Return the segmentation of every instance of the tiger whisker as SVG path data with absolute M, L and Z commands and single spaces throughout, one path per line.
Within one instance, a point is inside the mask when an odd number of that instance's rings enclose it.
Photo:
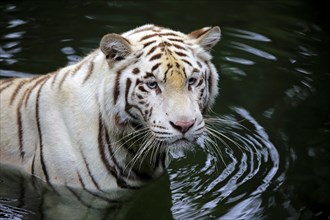
M 219 138 L 218 134 L 219 135 L 224 138 L 231 142 L 241 150 L 247 150 L 247 149 L 232 139 L 226 135 L 216 130 L 209 127 L 208 126 L 209 131 L 212 131 L 213 133 L 214 134 L 214 133 L 218 135 L 214 135 L 215 139 L 216 138 L 221 141 L 223 139 Z
M 148 146 L 147 144 L 150 140 L 151 137 L 152 139 L 152 135 L 149 133 L 146 134 L 148 135 L 143 136 L 142 139 L 140 146 L 144 146 L 143 147 L 138 149 L 138 150 L 132 159 L 126 164 L 125 169 L 129 168 L 129 175 L 132 169 L 135 165 L 138 160 L 144 152 L 145 150 Z
M 126 148 L 129 149 L 131 148 L 135 146 L 133 145 L 138 142 L 140 140 L 144 138 L 144 136 L 143 135 L 148 133 L 149 131 L 146 129 L 142 130 L 140 132 L 136 132 L 136 135 L 130 138 L 123 143 L 120 144 L 115 151 L 115 153 L 123 147 L 124 147 L 124 145 L 132 140 L 134 140 L 134 142 L 130 143 L 130 145 Z
M 205 147 L 218 158 L 218 156 L 219 156 L 223 164 L 227 167 L 227 165 L 223 157 L 223 155 L 220 149 L 214 140 L 213 141 L 210 137 L 206 137 Z M 216 168 L 218 171 L 218 167 L 216 164 Z
M 114 142 L 112 143 L 115 144 L 119 143 L 123 140 L 129 137 L 130 137 L 127 141 L 126 139 L 126 142 L 124 144 L 128 142 L 132 139 L 135 138 L 135 135 L 140 135 L 141 132 L 148 132 L 149 128 L 147 127 L 144 128 L 128 132 L 128 133 L 129 134 L 125 135 L 118 140 L 117 140 Z M 129 136 L 133 136 L 131 137 Z

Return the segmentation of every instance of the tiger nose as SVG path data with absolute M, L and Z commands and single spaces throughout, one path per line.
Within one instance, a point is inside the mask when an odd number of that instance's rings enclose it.
M 184 134 L 194 125 L 195 121 L 196 120 L 193 120 L 189 121 L 178 121 L 174 123 L 171 120 L 170 122 L 171 126 L 175 128 L 177 130 Z

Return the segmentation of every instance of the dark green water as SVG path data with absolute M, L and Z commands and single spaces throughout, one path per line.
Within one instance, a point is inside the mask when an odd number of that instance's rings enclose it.
M 60 1 L 0 1 L 0 77 L 23 76 L 27 74 L 43 74 L 76 61 L 90 51 L 97 47 L 102 36 L 110 32 L 120 33 L 147 23 L 152 23 L 172 28 L 186 33 L 205 26 L 218 25 L 222 28 L 222 39 L 213 52 L 215 64 L 220 74 L 220 94 L 214 109 L 217 114 L 240 122 L 250 130 L 231 128 L 247 150 L 243 151 L 233 144 L 227 147 L 219 141 L 224 163 L 200 148 L 186 155 L 178 155 L 169 168 L 168 174 L 139 192 L 134 200 L 117 209 L 99 210 L 59 208 L 58 213 L 47 211 L 53 207 L 47 203 L 52 196 L 50 192 L 41 193 L 33 191 L 32 183 L 18 175 L 13 175 L 4 169 L 0 169 L 0 218 L 25 219 L 60 219 L 74 219 L 74 212 L 87 213 L 85 219 L 292 219 L 330 219 L 330 79 L 329 60 L 330 46 L 329 29 L 325 22 L 326 7 L 309 1 L 194 1 L 84 1 Z M 55 207 L 58 202 L 54 199 L 51 204 Z M 218 126 L 219 131 L 227 128 Z

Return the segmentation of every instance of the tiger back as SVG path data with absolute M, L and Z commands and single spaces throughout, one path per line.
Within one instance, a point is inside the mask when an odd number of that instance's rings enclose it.
M 115 189 L 137 189 L 149 181 L 162 175 L 170 162 L 170 152 L 192 148 L 194 144 L 203 145 L 206 137 L 204 120 L 203 116 L 212 105 L 218 92 L 218 74 L 211 60 L 210 51 L 220 39 L 220 27 L 206 27 L 187 34 L 154 25 L 145 25 L 122 34 L 107 34 L 101 40 L 100 47 L 77 63 L 48 74 L 31 78 L 8 79 L 0 81 L 0 99 L 1 103 L 0 122 L 0 163 L 17 166 L 52 185 L 64 185 L 70 187 L 79 187 L 92 191 L 107 191 Z

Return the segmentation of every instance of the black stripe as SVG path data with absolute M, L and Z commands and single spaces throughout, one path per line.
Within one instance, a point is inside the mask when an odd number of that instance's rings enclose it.
M 35 157 L 35 153 L 34 153 L 32 162 L 31 167 L 31 173 L 34 177 L 35 169 L 34 171 Z
M 99 151 L 101 158 L 101 159 L 107 170 L 116 180 L 118 186 L 122 188 L 134 189 L 138 189 L 140 187 L 131 186 L 122 179 L 120 175 L 118 175 L 117 171 L 112 167 L 106 157 L 105 152 L 105 146 L 104 142 L 105 128 L 102 122 L 101 115 L 99 117 L 99 125 L 98 144 Z
M 17 109 L 16 111 L 17 117 L 17 127 L 18 131 L 19 147 L 20 153 L 22 161 L 24 161 L 24 154 L 25 154 L 23 150 L 23 135 L 22 122 L 20 109 L 21 103 L 20 104 Z
M 175 33 L 161 33 L 160 36 L 175 36 L 179 37 L 179 35 Z
M 120 83 L 121 71 L 118 71 L 116 76 L 114 90 L 113 95 L 114 93 L 113 97 L 114 101 L 114 106 L 117 102 L 120 91 Z
M 143 45 L 144 47 L 144 48 L 156 42 L 156 40 L 151 40 L 153 41 L 148 42 Z M 142 55 L 142 54 L 141 53 L 141 55 Z
M 20 153 L 22 161 L 24 161 L 24 157 L 25 153 L 23 147 L 23 131 L 22 127 L 21 108 L 23 104 L 25 98 L 29 91 L 27 88 L 20 100 L 18 105 L 17 106 L 16 112 L 17 116 L 17 126 L 18 130 L 19 146 Z
M 144 40 L 148 39 L 152 37 L 160 35 L 157 33 L 153 33 L 155 34 L 151 34 L 143 36 L 140 40 L 140 42 Z
M 212 86 L 213 88 L 212 79 L 212 74 L 210 65 L 207 61 L 208 71 L 207 70 L 208 74 L 208 82 L 209 94 L 211 94 Z
M 56 71 L 49 74 L 53 75 L 53 79 L 51 84 L 52 86 L 53 87 L 56 81 L 58 74 L 59 70 L 57 71 Z
M 118 164 L 118 162 L 115 157 L 114 153 L 112 149 L 112 145 L 111 145 L 109 136 L 107 128 L 105 128 L 105 137 L 106 141 L 105 146 L 106 144 L 107 148 L 109 151 L 110 156 L 116 168 L 117 167 L 119 170 L 121 175 L 123 175 L 123 171 L 122 167 Z
M 175 48 L 185 50 L 185 48 L 184 47 L 179 45 L 175 43 L 172 43 L 172 44 Z
M 160 128 L 163 129 L 167 130 L 167 128 L 159 125 L 152 125 L 152 127 Z M 152 122 L 155 123 L 155 121 Z
M 148 120 L 151 116 L 153 111 L 153 107 L 151 107 L 148 117 Z
M 0 93 L 11 86 L 12 84 L 13 86 L 13 82 L 8 82 L 8 84 L 7 84 L 0 89 Z
M 72 76 L 74 76 L 81 68 L 85 63 L 85 61 L 80 61 L 82 62 L 77 65 L 77 67 L 76 65 L 72 71 Z
M 165 71 L 164 76 L 164 77 L 163 81 L 166 82 L 167 78 L 167 74 L 171 67 L 167 67 L 169 68 Z
M 156 70 L 161 64 L 162 63 L 158 63 L 154 65 L 151 70 L 152 72 Z
M 99 119 L 99 123 L 98 140 L 98 147 L 101 159 L 107 170 L 110 174 L 116 178 L 117 178 L 117 176 L 114 170 L 111 166 L 109 162 L 106 157 L 105 152 L 103 141 L 103 138 L 104 126 L 101 119 L 101 115 L 100 113 Z
M 112 147 L 110 143 L 110 141 L 107 128 L 105 128 L 106 138 L 106 144 L 108 147 L 109 152 L 112 160 L 113 160 L 114 164 L 119 170 L 121 176 L 124 176 L 128 178 L 131 178 L 131 176 L 128 176 L 128 173 L 124 173 L 124 170 L 119 164 L 115 157 Z M 136 174 L 134 175 L 140 179 L 145 180 L 149 180 L 151 177 L 145 174 L 137 172 L 133 169 L 132 170 L 131 175 Z M 128 152 L 134 152 L 132 149 Z M 126 183 L 125 183 L 126 185 L 128 184 Z M 122 181 L 124 181 L 123 179 Z M 130 187 L 132 187 L 131 185 Z M 138 188 L 137 186 L 136 188 Z
M 84 154 L 82 150 L 80 150 L 80 152 L 82 156 L 84 162 L 86 166 L 87 172 L 88 170 L 88 175 L 89 175 L 94 185 L 95 185 L 97 189 L 101 191 L 100 187 L 92 174 L 88 163 Z
M 146 72 L 146 75 L 142 77 L 145 79 L 146 79 L 150 78 L 155 77 L 153 73 L 151 72 Z M 157 65 L 157 64 L 156 63 L 156 65 Z
M 29 80 L 23 80 L 19 82 L 14 91 L 10 99 L 10 103 L 8 104 L 12 105 L 19 92 L 22 88 L 28 81 Z
M 169 38 L 168 40 L 172 41 L 179 42 L 183 43 L 184 41 L 181 39 Z
M 160 53 L 159 53 L 155 55 L 150 58 L 149 61 L 155 60 L 161 58 L 162 54 Z
M 146 55 L 147 56 L 153 52 L 154 52 L 154 51 L 157 47 L 158 46 L 153 46 L 155 47 L 152 47 Z
M 162 135 L 171 135 L 173 134 L 169 132 L 165 132 L 153 131 L 153 133 L 154 133 Z
M 81 176 L 79 172 L 77 170 L 77 175 L 80 183 L 84 190 L 85 191 L 93 196 L 103 200 L 110 203 L 120 203 L 119 201 L 110 199 L 110 198 L 105 197 L 95 193 L 86 188 L 86 185 L 85 185 Z
M 93 71 L 94 67 L 94 63 L 92 60 L 89 65 L 89 66 L 86 77 L 84 78 L 83 83 L 85 83 L 90 77 Z
M 83 189 L 87 189 L 86 188 L 81 176 L 78 171 L 76 172 L 80 183 L 83 188 Z
M 82 205 L 88 208 L 92 209 L 103 210 L 103 209 L 96 207 L 94 207 L 82 200 L 79 194 L 76 192 L 71 187 L 67 186 L 66 187 L 74 196 Z
M 136 108 L 140 113 L 142 117 L 143 116 L 145 119 L 145 116 L 142 111 L 138 106 L 129 104 L 128 100 L 129 92 L 132 82 L 130 79 L 127 79 L 126 83 L 125 100 L 125 109 L 126 113 L 132 117 L 132 118 L 137 120 L 138 118 L 130 112 L 131 107 L 132 108 Z M 143 86 L 139 86 L 138 88 L 142 87 L 144 90 Z
M 41 83 L 45 81 L 44 80 L 48 79 L 49 77 L 49 75 L 44 75 L 46 76 L 33 78 L 29 81 L 31 82 L 36 79 L 38 79 L 33 85 L 28 88 L 28 90 L 24 103 L 25 101 L 25 107 L 26 107 L 30 96 L 35 88 Z
M 61 88 L 65 80 L 69 74 L 71 72 L 68 70 L 62 75 L 64 75 L 61 80 L 59 84 L 58 89 L 62 89 Z
M 189 62 L 189 61 L 185 59 L 181 59 L 182 61 L 191 66 L 193 65 Z
M 182 70 L 185 77 L 186 80 L 187 78 L 187 76 L 185 68 L 183 66 Z
M 195 86 L 197 87 L 201 86 L 204 81 L 202 80 L 204 79 L 200 79 L 199 83 Z
M 182 57 L 187 57 L 189 56 L 185 53 L 178 51 L 174 51 L 176 54 Z
M 43 152 L 43 142 L 41 130 L 40 125 L 40 98 L 41 90 L 44 85 L 47 81 L 46 79 L 40 86 L 37 93 L 36 98 L 36 105 L 35 110 L 36 108 L 36 120 L 38 133 L 39 139 L 40 155 L 40 159 L 43 173 L 44 173 L 46 180 L 49 184 L 50 180 L 49 175 L 47 169 Z M 48 74 L 48 78 L 49 80 L 49 76 Z
M 195 133 L 199 131 L 204 130 L 204 126 L 201 127 L 194 130 L 196 131 L 194 131 Z

